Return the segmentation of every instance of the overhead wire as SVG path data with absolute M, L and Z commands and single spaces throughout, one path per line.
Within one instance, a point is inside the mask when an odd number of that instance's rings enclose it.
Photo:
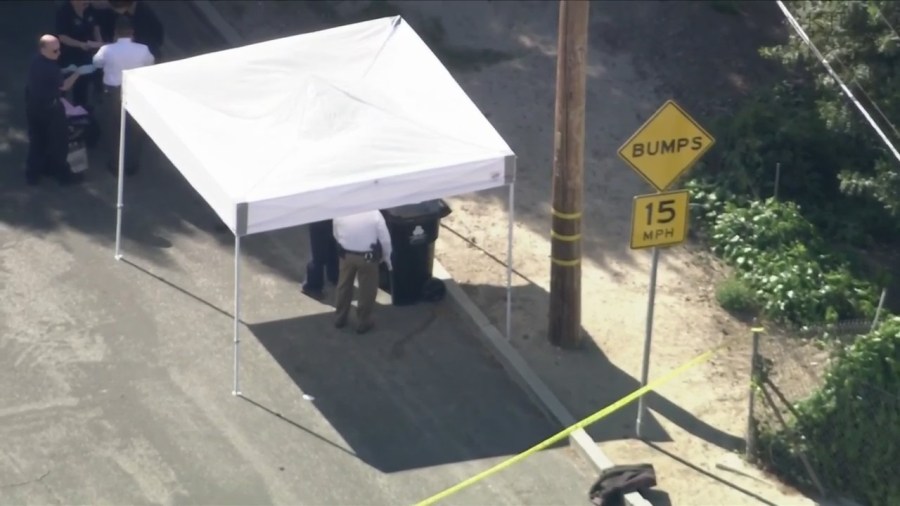
M 826 59 L 836 61 L 850 76 L 850 82 L 855 86 L 865 99 L 875 110 L 881 118 L 891 129 L 897 138 L 900 138 L 900 131 L 882 110 L 874 99 L 872 99 L 860 82 L 852 68 L 843 61 L 838 55 L 838 49 L 834 49 L 825 52 L 829 55 Z M 879 9 L 873 3 L 873 5 L 896 37 L 897 33 L 883 15 Z M 867 5 L 864 0 L 857 0 L 855 3 Z M 833 17 L 831 21 L 832 27 L 834 24 Z M 900 40 L 900 35 L 897 39 Z
M 802 28 L 799 23 L 784 4 L 782 0 L 775 0 L 777 4 L 798 36 L 807 44 L 832 77 L 838 84 L 842 90 L 865 118 L 897 160 L 900 163 L 900 153 L 881 128 L 866 109 L 859 101 L 828 61 Z
M 858 0 L 859 3 L 863 3 L 866 7 L 870 7 L 874 8 L 876 12 L 892 33 L 900 45 L 900 35 L 881 10 L 876 3 L 872 2 L 867 4 L 862 1 L 864 0 Z M 867 96 L 867 100 L 870 100 L 870 101 L 879 113 L 891 127 L 899 137 L 900 133 L 894 125 L 883 113 L 874 101 L 871 101 Z M 859 89 L 862 89 L 861 85 Z
M 881 18 L 894 34 L 896 36 L 900 39 L 900 35 L 882 12 L 875 3 L 866 4 L 862 0 L 858 0 L 859 3 L 864 3 L 868 7 L 873 7 Z
M 852 69 L 841 60 L 833 51 L 831 55 L 840 65 L 850 72 L 852 82 L 853 82 L 864 97 L 872 106 L 885 123 L 889 125 L 895 135 L 900 139 L 900 131 L 881 109 L 875 100 L 873 100 L 859 81 Z M 863 0 L 857 0 L 856 3 L 861 4 L 866 7 L 873 7 L 900 43 L 900 36 L 891 24 L 883 14 L 876 4 L 872 3 L 867 3 Z

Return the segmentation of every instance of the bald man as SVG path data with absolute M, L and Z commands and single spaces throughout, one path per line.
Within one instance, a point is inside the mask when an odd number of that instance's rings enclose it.
M 76 72 L 64 80 L 57 62 L 60 52 L 60 41 L 53 35 L 44 35 L 39 39 L 38 50 L 29 67 L 26 88 L 26 115 L 28 127 L 29 145 L 27 159 L 26 180 L 29 185 L 36 185 L 44 175 L 56 178 L 61 184 L 66 185 L 80 182 L 82 178 L 81 174 L 72 173 L 67 161 L 68 147 L 68 127 L 61 95 L 72 87 L 80 76 Z

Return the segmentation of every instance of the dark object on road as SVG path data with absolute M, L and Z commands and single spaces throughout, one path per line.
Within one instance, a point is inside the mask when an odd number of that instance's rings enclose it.
M 635 492 L 640 492 L 655 486 L 657 482 L 654 469 L 652 464 L 639 464 L 635 465 L 615 466 L 603 471 L 598 479 L 591 488 L 589 494 L 591 504 L 598 506 L 625 506 L 624 495 Z

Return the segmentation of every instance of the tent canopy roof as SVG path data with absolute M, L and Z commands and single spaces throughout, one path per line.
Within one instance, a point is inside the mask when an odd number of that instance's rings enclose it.
M 394 16 L 265 42 L 124 72 L 124 107 L 236 235 L 257 233 L 373 209 L 385 208 L 486 189 L 512 182 L 516 160 L 510 148 L 414 30 L 399 17 Z

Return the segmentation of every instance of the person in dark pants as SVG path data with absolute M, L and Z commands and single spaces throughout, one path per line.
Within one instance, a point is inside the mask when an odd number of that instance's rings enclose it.
M 64 68 L 72 65 L 81 66 L 90 64 L 94 52 L 102 45 L 102 41 L 99 28 L 96 22 L 94 11 L 88 0 L 69 0 L 62 5 L 57 12 L 56 19 L 56 35 L 61 44 L 61 53 L 57 63 Z M 72 90 L 72 103 L 77 106 L 88 107 L 89 88 L 92 82 L 96 82 L 96 77 L 87 77 L 78 80 Z
M 140 0 L 110 0 L 110 4 L 115 12 L 129 18 L 134 28 L 134 43 L 146 45 L 155 58 L 156 63 L 162 62 L 162 46 L 164 42 L 164 31 L 162 23 L 150 7 Z
M 324 283 L 326 278 L 333 284 L 337 285 L 339 274 L 339 261 L 336 241 L 333 234 L 333 226 L 332 219 L 309 224 L 309 235 L 311 254 L 312 258 L 306 266 L 306 279 L 302 287 L 302 293 L 319 300 L 323 298 Z
M 108 0 L 91 0 L 91 6 L 94 12 L 94 17 L 100 33 L 101 39 L 104 44 L 115 42 L 115 23 L 119 15 L 113 9 Z M 99 69 L 96 76 L 95 99 L 101 104 L 106 92 L 103 82 L 103 72 Z
M 43 176 L 54 176 L 60 183 L 66 185 L 80 182 L 84 177 L 80 174 L 72 173 L 67 161 L 69 136 L 66 116 L 61 94 L 71 88 L 79 78 L 79 73 L 74 73 L 64 80 L 57 62 L 60 52 L 60 42 L 54 35 L 45 35 L 40 38 L 38 52 L 32 61 L 28 73 L 25 94 L 29 144 L 26 165 L 26 180 L 29 185 L 37 185 Z
M 121 124 L 121 114 L 123 74 L 124 71 L 154 64 L 154 58 L 146 45 L 136 43 L 132 41 L 133 29 L 129 18 L 123 16 L 117 19 L 115 28 L 116 42 L 102 46 L 93 59 L 93 64 L 98 68 L 102 68 L 107 97 L 104 101 L 104 128 L 108 133 L 106 140 L 108 156 L 107 167 L 114 174 L 118 175 L 119 135 Z M 136 173 L 139 167 L 143 141 L 143 133 L 130 115 L 126 115 L 125 167 L 124 171 L 128 176 Z

